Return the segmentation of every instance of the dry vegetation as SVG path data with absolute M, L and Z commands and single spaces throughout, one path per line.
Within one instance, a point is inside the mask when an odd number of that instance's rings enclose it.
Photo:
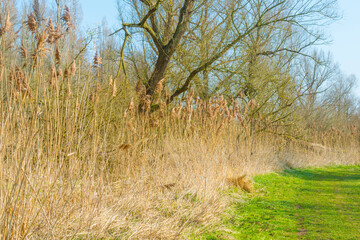
M 324 130 L 315 124 L 307 128 L 261 115 L 259 104 L 254 100 L 245 103 L 239 98 L 212 97 L 209 101 L 201 100 L 190 91 L 176 104 L 165 104 L 168 95 L 160 80 L 155 91 L 159 109 L 151 113 L 151 103 L 141 83 L 125 84 L 100 72 L 102 59 L 97 51 L 92 64 L 80 57 L 83 48 L 73 49 L 69 44 L 72 25 L 70 11 L 65 7 L 60 24 L 54 26 L 50 18 L 41 26 L 34 15 L 29 14 L 23 23 L 22 31 L 28 31 L 33 42 L 24 42 L 19 34 L 14 32 L 9 15 L 1 23 L 1 80 L 0 131 L 0 237 L 6 239 L 47 239 L 74 238 L 169 239 L 192 238 L 217 220 L 231 200 L 223 191 L 233 185 L 252 191 L 251 184 L 247 178 L 255 174 L 293 167 L 315 166 L 335 164 L 358 164 L 360 160 L 360 132 L 358 126 L 352 125 Z M 142 100 L 143 111 L 139 115 L 137 107 Z

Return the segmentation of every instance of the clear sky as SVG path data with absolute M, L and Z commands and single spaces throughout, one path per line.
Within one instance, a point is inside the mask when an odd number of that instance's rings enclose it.
M 332 37 L 333 41 L 331 45 L 324 49 L 331 51 L 335 61 L 339 64 L 341 69 L 344 73 L 349 75 L 352 74 L 356 75 L 358 82 L 358 86 L 355 93 L 360 98 L 360 0 L 338 0 L 339 6 L 339 12 L 343 17 L 342 19 L 329 27 L 329 31 Z M 106 20 L 110 29 L 115 29 L 121 25 L 118 20 L 118 11 L 116 5 L 116 0 L 80 0 L 83 14 L 83 26 L 87 28 L 94 28 L 106 18 Z
M 342 15 L 343 18 L 339 21 L 330 26 L 330 32 L 332 36 L 333 42 L 327 49 L 333 54 L 335 61 L 339 63 L 341 70 L 346 74 L 354 74 L 358 78 L 356 93 L 359 98 L 360 96 L 360 0 L 338 0 L 339 7 L 339 11 Z

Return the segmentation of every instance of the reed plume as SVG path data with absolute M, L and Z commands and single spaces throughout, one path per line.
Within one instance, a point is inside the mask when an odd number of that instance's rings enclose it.
M 52 20 L 49 18 L 47 26 L 48 37 L 47 40 L 48 43 L 51 44 L 55 43 L 56 39 L 55 34 L 56 36 L 56 32 L 54 28 Z
M 10 21 L 10 16 L 11 15 L 7 14 L 5 20 L 4 26 L 1 28 L 0 29 L 0 37 L 10 30 L 12 26 L 11 22 Z M 1 18 L 0 21 L 1 23 Z
M 136 86 L 135 90 L 138 97 L 141 99 L 146 95 L 146 88 L 143 83 L 141 79 L 139 79 Z
M 56 69 L 53 65 L 51 68 L 50 78 L 49 76 L 49 82 L 50 86 L 54 87 L 52 88 L 55 89 L 56 89 L 57 83 L 56 85 L 57 73 Z
M 93 59 L 93 67 L 96 68 L 100 68 L 100 67 L 102 63 L 102 58 L 100 57 L 98 49 L 97 49 Z
M 77 68 L 76 63 L 74 60 L 72 64 L 71 63 L 70 71 L 70 75 L 71 77 L 75 76 Z
M 154 91 L 155 94 L 159 95 L 163 89 L 163 85 L 164 79 L 161 79 L 157 84 Z
M 35 34 L 37 34 L 38 26 L 35 16 L 34 17 L 33 13 L 29 13 L 31 14 L 29 15 L 28 16 L 27 22 L 26 20 L 25 23 L 30 31 Z
M 63 14 L 61 19 L 64 21 L 67 27 L 66 30 L 66 32 L 69 32 L 71 27 L 73 26 L 72 24 L 70 10 L 68 6 L 66 5 L 65 5 Z
M 10 21 L 10 16 L 8 13 L 5 20 L 4 28 L 3 31 L 6 32 L 10 31 L 10 30 L 12 26 L 11 22 Z
M 47 31 L 44 30 L 39 36 L 38 34 L 37 40 L 37 44 L 33 54 L 34 63 L 36 64 L 37 63 L 39 58 L 45 56 L 48 51 L 49 53 L 49 49 L 45 47 L 46 41 L 48 37 L 48 35 Z
M 9 73 L 9 82 L 14 88 L 12 94 L 16 100 L 19 96 L 26 94 L 24 95 L 31 97 L 32 93 L 31 89 L 28 83 L 26 76 L 18 65 L 15 65 L 11 70 Z
M 55 50 L 55 61 L 58 66 L 61 64 L 61 57 L 60 50 L 58 45 L 56 45 Z

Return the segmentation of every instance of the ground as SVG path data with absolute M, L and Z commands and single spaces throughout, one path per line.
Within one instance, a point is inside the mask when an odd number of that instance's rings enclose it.
M 360 166 L 343 166 L 341 167 L 331 167 L 316 169 L 287 170 L 282 173 L 276 173 L 259 176 L 254 178 L 255 184 L 255 189 L 254 193 L 246 195 L 245 200 L 236 202 L 229 213 L 224 219 L 222 227 L 206 235 L 203 239 L 303 239 L 332 239 L 336 240 L 343 239 L 360 239 Z

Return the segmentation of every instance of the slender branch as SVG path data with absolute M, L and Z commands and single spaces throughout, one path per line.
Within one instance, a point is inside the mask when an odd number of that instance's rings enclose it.
M 138 24 L 130 23 L 123 23 L 123 28 L 117 30 L 113 33 L 109 35 L 111 36 L 119 32 L 127 27 L 141 28 L 143 29 L 150 35 L 156 46 L 159 51 L 164 47 L 160 38 L 159 34 L 150 26 L 145 22 L 158 10 L 158 9 L 162 0 L 158 0 L 155 5 L 155 6 L 151 8 Z M 147 0 L 142 0 L 141 2 L 150 7 L 151 3 Z
M 120 62 L 116 77 L 116 80 L 120 75 L 121 69 L 122 67 L 125 75 L 126 78 L 127 76 L 126 70 L 125 68 L 124 57 L 124 53 L 127 41 L 130 36 L 131 38 L 131 36 L 125 29 L 125 37 L 122 47 L 120 57 Z
M 159 6 L 162 1 L 163 0 L 158 0 L 153 8 L 152 7 L 141 21 L 139 24 L 142 26 L 143 26 L 150 16 L 157 11 Z
M 170 97 L 167 102 L 169 103 L 173 101 L 173 99 L 179 95 L 187 90 L 189 85 L 192 80 L 197 74 L 205 69 L 221 57 L 231 48 L 247 35 L 254 30 L 257 26 L 257 24 L 256 24 L 251 28 L 249 29 L 244 33 L 240 35 L 234 40 L 226 46 L 224 47 L 222 51 L 221 51 L 215 55 L 210 59 L 199 67 L 191 72 L 189 76 L 187 78 L 184 84 L 173 93 Z
M 77 60 L 80 56 L 87 48 L 92 41 L 93 37 L 92 35 L 91 35 L 89 40 L 86 42 L 84 46 L 77 54 L 73 59 L 68 65 L 66 68 L 69 69 L 70 67 L 73 63 L 73 62 Z
M 145 30 L 151 37 L 155 44 L 155 45 L 160 52 L 163 48 L 164 47 L 160 38 L 158 34 L 146 23 L 142 24 L 144 25 L 139 24 L 135 24 L 131 23 L 132 24 L 126 23 L 124 23 L 123 26 L 126 27 L 130 27 L 141 28 Z
M 180 11 L 180 14 L 178 23 L 174 34 L 172 38 L 169 42 L 164 48 L 170 52 L 174 52 L 186 30 L 188 22 L 192 12 L 195 0 L 185 0 L 185 1 Z

